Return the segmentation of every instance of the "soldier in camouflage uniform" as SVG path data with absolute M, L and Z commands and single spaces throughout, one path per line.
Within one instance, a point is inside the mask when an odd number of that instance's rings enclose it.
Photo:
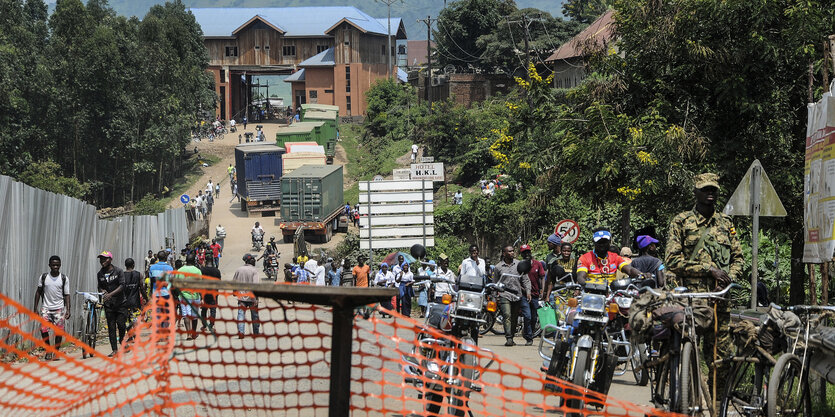
M 693 209 L 679 214 L 671 222 L 667 246 L 666 264 L 671 271 L 677 275 L 679 284 L 695 292 L 716 291 L 739 279 L 742 271 L 743 258 L 738 238 L 730 217 L 715 210 L 715 201 L 719 191 L 718 174 L 705 173 L 696 176 L 694 182 L 694 192 L 696 203 Z M 710 365 L 713 361 L 713 345 L 717 342 L 717 351 L 720 358 L 726 357 L 732 354 L 732 340 L 729 333 L 730 311 L 726 303 L 717 303 L 718 333 L 714 334 L 712 328 L 702 334 L 703 357 Z M 728 365 L 721 365 L 717 370 L 718 384 L 715 391 L 718 396 L 724 395 L 724 385 L 729 372 Z M 712 389 L 712 364 L 709 380 Z

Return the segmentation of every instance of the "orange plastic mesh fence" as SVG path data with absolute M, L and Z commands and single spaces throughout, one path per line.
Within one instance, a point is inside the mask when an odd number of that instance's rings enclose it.
M 146 319 L 130 330 L 116 357 L 108 357 L 48 323 L 22 305 L 0 293 L 0 350 L 3 354 L 0 377 L 0 415 L 179 416 L 305 416 L 328 415 L 332 308 L 260 298 L 256 309 L 240 308 L 238 295 L 230 291 L 217 291 L 217 304 L 206 303 L 206 291 L 194 291 L 201 294 L 211 332 L 197 319 L 196 331 L 189 333 L 184 326 L 190 308 L 197 310 L 198 303 L 181 305 L 177 310 L 173 299 L 154 296 L 142 314 Z M 393 319 L 355 315 L 351 375 L 351 415 L 359 416 L 464 415 L 467 408 L 476 416 L 551 415 L 555 411 L 569 411 L 578 415 L 625 416 L 661 416 L 670 414 L 587 392 L 562 381 L 546 381 L 543 373 L 494 355 L 486 349 L 464 345 L 411 319 L 395 314 Z M 58 351 L 42 342 L 38 328 L 45 325 L 64 337 L 66 344 Z M 596 403 L 604 407 L 565 408 L 574 400 Z M 558 385 L 559 394 L 543 390 L 546 384 Z M 99 336 L 99 346 L 108 345 L 105 329 Z M 44 361 L 45 353 L 55 353 L 59 361 Z M 36 345 L 36 350 L 24 350 L 22 340 Z M 449 371 L 449 357 L 456 357 L 453 371 Z M 94 356 L 82 361 L 82 352 Z M 240 312 L 247 314 L 243 321 L 238 321 Z M 253 311 L 258 315 L 257 321 L 250 318 Z M 216 308 L 216 317 L 211 316 L 211 307 Z

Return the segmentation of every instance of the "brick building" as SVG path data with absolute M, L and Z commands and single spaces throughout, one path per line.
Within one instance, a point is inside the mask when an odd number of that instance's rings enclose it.
M 351 6 L 341 7 L 231 8 L 194 8 L 190 10 L 203 31 L 205 44 L 209 52 L 209 71 L 214 75 L 216 92 L 220 100 L 215 114 L 223 119 L 241 118 L 248 108 L 252 112 L 250 88 L 253 76 L 294 74 L 289 78 L 293 88 L 292 106 L 313 102 L 340 106 L 340 115 L 359 115 L 365 112 L 364 94 L 372 83 L 388 75 L 387 52 L 388 19 L 376 19 Z M 405 29 L 400 18 L 391 18 L 391 59 L 394 66 L 396 39 L 406 39 Z

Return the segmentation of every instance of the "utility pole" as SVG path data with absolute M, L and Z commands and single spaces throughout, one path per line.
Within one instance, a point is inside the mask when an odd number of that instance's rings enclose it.
M 520 20 L 507 20 L 507 24 L 519 24 L 524 29 L 525 57 L 525 69 L 526 79 L 529 83 L 530 79 L 530 76 L 528 72 L 528 68 L 530 67 L 530 36 L 529 27 L 531 23 L 542 21 L 541 16 L 537 18 L 530 18 L 525 14 L 523 14 Z
M 391 57 L 392 53 L 391 40 L 391 5 L 400 0 L 374 0 L 379 1 L 387 5 L 388 10 L 387 31 L 387 48 L 386 52 L 387 60 L 388 76 L 389 80 L 392 76 L 392 62 Z
M 416 20 L 427 25 L 427 69 L 425 85 L 425 99 L 429 104 L 429 108 L 431 112 L 432 97 L 431 90 L 431 72 L 432 68 L 431 53 L 431 26 L 433 22 L 438 20 L 432 18 L 428 15 L 426 19 L 420 19 Z

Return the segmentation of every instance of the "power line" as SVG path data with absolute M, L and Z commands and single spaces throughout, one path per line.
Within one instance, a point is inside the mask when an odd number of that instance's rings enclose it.
M 484 52 L 482 52 L 480 56 L 476 56 L 471 54 L 465 50 L 459 45 L 455 42 L 454 38 L 445 27 L 440 24 L 440 21 L 436 21 L 438 27 L 443 29 L 447 36 L 457 48 L 467 55 L 478 60 L 484 59 L 483 58 Z

